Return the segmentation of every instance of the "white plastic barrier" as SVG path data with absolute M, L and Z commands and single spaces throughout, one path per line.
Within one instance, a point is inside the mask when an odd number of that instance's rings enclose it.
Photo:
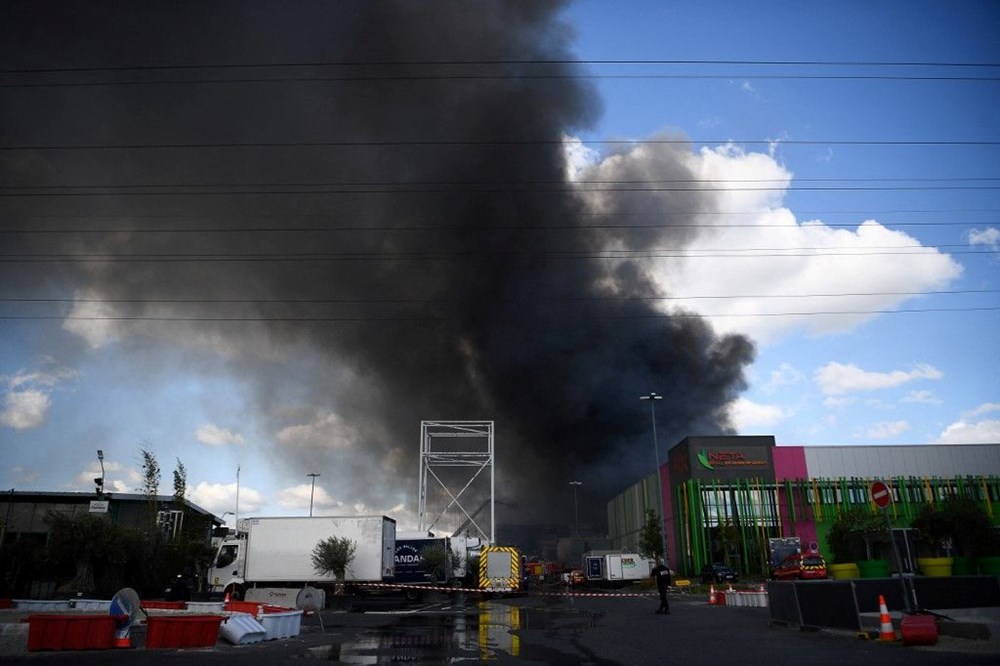
M 762 592 L 758 591 L 738 591 L 728 592 L 724 595 L 724 605 L 739 607 L 769 607 L 768 595 L 766 591 Z
M 220 636 L 225 640 L 236 645 L 260 642 L 266 639 L 266 631 L 263 625 L 252 616 L 244 613 L 234 613 L 224 620 L 220 626 Z
M 210 614 L 215 613 L 221 613 L 224 611 L 225 601 L 202 601 L 196 602 L 188 601 L 186 604 L 186 610 L 201 613 L 206 613 Z
M 260 624 L 261 623 L 266 631 L 266 640 L 270 640 L 293 637 L 299 635 L 301 630 L 301 618 L 304 611 L 298 610 L 290 610 L 286 611 L 273 613 L 264 613 L 259 619 Z
M 102 612 L 106 613 L 110 611 L 111 600 L 81 599 L 76 599 L 72 601 L 73 607 L 77 610 Z

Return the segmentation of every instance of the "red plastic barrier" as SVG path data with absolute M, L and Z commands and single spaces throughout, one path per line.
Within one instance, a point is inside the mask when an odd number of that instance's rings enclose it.
M 114 647 L 115 629 L 115 619 L 109 615 L 64 615 L 34 614 L 25 618 L 29 624 L 28 651 L 49 650 L 72 650 L 109 649 Z
M 227 601 L 224 607 L 226 611 L 246 613 L 256 616 L 260 611 L 265 614 L 272 613 L 286 612 L 294 609 L 267 604 L 263 602 L 231 601 Z
M 180 615 L 178 616 L 150 616 L 147 620 L 146 648 L 185 648 L 208 647 L 214 646 L 217 642 L 221 621 L 225 618 L 217 615 Z
M 933 645 L 937 643 L 939 634 L 935 617 L 931 615 L 906 615 L 901 619 L 900 630 L 903 646 Z
M 153 601 L 141 601 L 140 606 L 145 609 L 150 610 L 184 610 L 186 605 L 184 601 L 161 601 L 155 600 Z

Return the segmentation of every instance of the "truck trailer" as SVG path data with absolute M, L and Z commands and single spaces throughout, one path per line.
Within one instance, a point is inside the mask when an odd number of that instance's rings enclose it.
M 300 588 L 306 585 L 331 586 L 335 581 L 333 574 L 321 575 L 315 571 L 312 561 L 312 551 L 319 542 L 333 536 L 348 538 L 356 544 L 356 551 L 345 572 L 345 583 L 383 582 L 393 578 L 396 524 L 394 520 L 385 516 L 340 516 L 336 517 L 265 517 L 240 519 L 237 526 L 237 536 L 224 539 L 208 572 L 208 583 L 210 591 L 229 594 L 230 598 L 242 599 L 249 588 Z
M 395 542 L 394 559 L 395 570 L 393 579 L 395 583 L 406 584 L 449 585 L 456 571 L 455 555 L 449 538 L 423 535 L 400 534 Z M 444 560 L 436 570 L 432 570 L 425 556 L 428 550 L 438 551 L 444 556 Z
M 651 575 L 653 561 L 638 554 L 617 552 L 598 552 L 586 553 L 583 558 L 583 573 L 588 581 L 600 584 L 617 585 L 622 585 L 647 578 Z

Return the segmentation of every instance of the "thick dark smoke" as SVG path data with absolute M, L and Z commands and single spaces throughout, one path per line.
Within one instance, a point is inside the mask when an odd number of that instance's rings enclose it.
M 341 471 L 343 495 L 386 506 L 379 494 L 415 501 L 419 422 L 425 419 L 488 419 L 496 421 L 499 492 L 519 500 L 514 522 L 567 516 L 567 480 L 583 480 L 581 500 L 598 517 L 608 497 L 652 470 L 649 411 L 638 396 L 657 391 L 660 450 L 686 436 L 727 431 L 724 407 L 742 389 L 753 346 L 743 337 L 719 338 L 695 316 L 662 317 L 652 297 L 661 296 L 644 263 L 597 257 L 610 246 L 631 249 L 683 244 L 693 232 L 682 226 L 637 232 L 625 226 L 631 213 L 664 213 L 663 224 L 693 220 L 665 213 L 713 209 L 712 192 L 674 196 L 612 191 L 599 200 L 575 190 L 613 187 L 598 173 L 568 184 L 561 140 L 593 123 L 601 109 L 595 92 L 573 64 L 536 64 L 574 59 L 571 30 L 560 18 L 561 2 L 387 2 L 123 4 L 10 4 L 3 32 L 5 70 L 95 66 L 99 70 L 4 75 L 8 83 L 73 82 L 81 85 L 10 88 L 0 111 L 4 145 L 125 145 L 132 149 L 5 152 L 1 166 L 6 186 L 86 185 L 110 189 L 43 190 L 52 195 L 4 199 L 5 225 L 133 230 L 107 233 L 11 237 L 20 252 L 144 255 L 144 261 L 50 265 L 15 287 L 23 294 L 79 294 L 131 301 L 113 306 L 122 315 L 267 318 L 271 321 L 134 323 L 123 346 L 147 361 L 166 345 L 195 340 L 230 352 L 216 369 L 243 378 L 252 396 L 246 418 L 260 421 L 275 438 L 275 461 L 299 473 L 322 464 Z M 283 447 L 281 429 L 330 412 L 366 455 L 348 457 L 341 446 Z M 669 150 L 655 160 L 658 179 L 694 177 Z M 149 299 L 247 299 L 255 303 L 149 304 Z M 212 68 L 205 65 L 321 62 L 337 66 Z M 179 69 L 114 70 L 107 67 L 181 65 Z M 222 144 L 218 147 L 162 148 L 161 144 Z

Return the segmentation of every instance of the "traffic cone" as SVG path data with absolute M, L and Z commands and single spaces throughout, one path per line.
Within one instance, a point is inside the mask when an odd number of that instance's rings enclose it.
M 115 648 L 121 648 L 128 649 L 132 647 L 129 627 L 125 627 L 124 629 L 120 629 L 116 631 L 114 644 Z
M 766 591 L 764 583 L 761 583 L 759 588 L 759 592 L 763 592 L 762 593 Z
M 717 605 L 716 593 L 714 589 L 714 585 L 710 585 L 710 592 L 708 600 L 708 605 Z
M 880 624 L 880 633 L 879 640 L 889 642 L 896 640 L 895 632 L 892 621 L 887 608 L 884 596 L 880 594 L 879 597 Z
M 224 603 L 229 603 L 230 599 L 230 593 L 227 591 L 224 596 Z

